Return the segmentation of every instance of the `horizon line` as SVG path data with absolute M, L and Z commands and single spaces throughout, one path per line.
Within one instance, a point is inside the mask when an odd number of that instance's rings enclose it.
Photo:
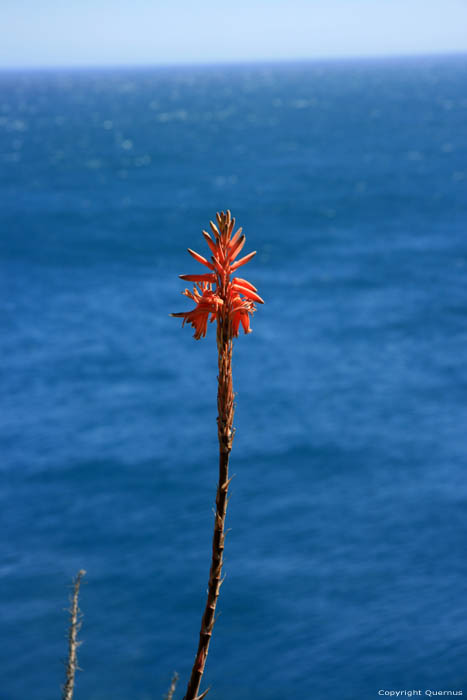
M 220 67 L 258 65 L 300 64 L 307 63 L 354 61 L 400 59 L 433 58 L 467 57 L 467 49 L 453 50 L 426 52 L 416 52 L 388 53 L 384 54 L 376 53 L 348 54 L 334 55 L 324 54 L 320 56 L 285 58 L 261 58 L 200 61 L 196 60 L 122 63 L 48 63 L 0 65 L 0 72 L 28 70 L 32 71 L 39 70 L 82 70 L 143 69 L 205 67 Z

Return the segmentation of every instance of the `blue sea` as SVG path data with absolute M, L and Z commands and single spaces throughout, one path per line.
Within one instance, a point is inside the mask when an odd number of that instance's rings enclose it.
M 167 692 L 173 670 L 181 674 L 176 699 L 182 699 L 197 645 L 209 571 L 217 465 L 215 328 L 200 342 L 169 313 L 189 309 L 178 274 L 202 271 L 185 249 L 207 252 L 201 233 L 218 211 L 230 209 L 248 237 L 245 252 L 259 251 L 243 272 L 267 302 L 254 314 L 252 335 L 239 337 L 234 346 L 235 426 L 224 585 L 202 688 L 211 687 L 209 700 L 376 700 L 393 690 L 467 691 L 467 279 L 467 56 L 168 68 L 8 71 L 0 73 L 1 253 L 1 551 L 0 700 L 59 698 L 66 655 L 67 606 L 72 578 L 81 567 L 87 571 L 80 598 L 83 620 L 75 700 L 159 700 Z

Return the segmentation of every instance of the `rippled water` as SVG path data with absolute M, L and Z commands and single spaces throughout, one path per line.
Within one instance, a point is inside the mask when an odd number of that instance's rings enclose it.
M 199 343 L 167 313 L 187 308 L 177 275 L 197 270 L 185 247 L 204 251 L 200 232 L 219 209 L 231 208 L 258 254 L 244 271 L 268 303 L 254 316 L 252 336 L 239 338 L 233 353 L 237 407 L 225 580 L 206 676 L 213 700 L 281 700 L 294 697 L 334 700 L 372 700 L 380 689 L 466 690 L 466 454 L 467 59 L 462 58 L 140 70 L 3 73 L 0 78 L 2 412 L 0 416 L 2 553 L 1 700 L 57 698 L 63 678 L 68 582 L 80 567 L 88 571 L 81 598 L 84 620 L 76 698 L 126 700 L 162 698 L 174 669 L 181 673 L 180 700 L 195 651 L 208 574 L 216 468 L 216 362 L 214 333 Z

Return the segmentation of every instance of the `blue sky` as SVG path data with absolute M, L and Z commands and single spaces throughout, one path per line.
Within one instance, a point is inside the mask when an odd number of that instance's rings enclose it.
M 216 0 L 0 0 L 0 66 L 111 65 L 224 62 L 259 60 L 286 60 L 329 57 L 467 52 L 467 1 L 463 0 L 240 0 L 229 2 Z

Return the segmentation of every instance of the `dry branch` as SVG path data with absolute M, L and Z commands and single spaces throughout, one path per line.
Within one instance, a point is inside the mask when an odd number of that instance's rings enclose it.
M 77 650 L 81 643 L 77 638 L 81 625 L 82 614 L 78 606 L 79 591 L 82 579 L 86 573 L 84 570 L 80 570 L 74 580 L 73 589 L 73 594 L 71 600 L 71 606 L 69 610 L 70 616 L 70 625 L 68 633 L 68 657 L 66 667 L 66 681 L 63 687 L 62 700 L 72 700 L 73 696 L 75 679 L 75 673 L 78 668 Z

